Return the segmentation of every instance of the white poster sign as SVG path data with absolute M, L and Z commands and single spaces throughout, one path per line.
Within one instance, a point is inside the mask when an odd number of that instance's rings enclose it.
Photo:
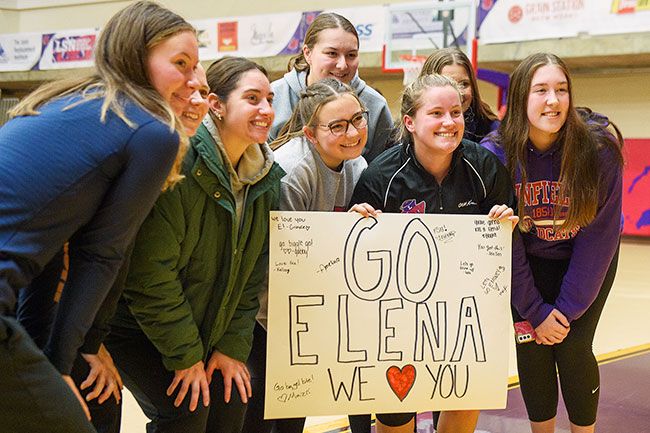
M 472 215 L 383 214 L 376 218 L 363 218 L 354 213 L 272 212 L 270 226 L 269 322 L 265 418 L 325 415 L 420 411 L 438 409 L 487 409 L 504 408 L 506 404 L 508 365 L 508 343 L 512 335 L 510 308 L 511 225 Z
M 0 71 L 16 71 L 29 70 L 39 63 L 41 52 L 41 33 L 21 33 L 19 34 L 12 34 L 0 35 Z

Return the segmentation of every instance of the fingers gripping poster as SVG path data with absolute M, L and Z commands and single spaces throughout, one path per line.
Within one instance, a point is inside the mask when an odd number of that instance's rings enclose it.
M 269 320 L 265 418 L 459 409 L 493 409 L 506 407 L 509 341 L 512 337 L 510 311 L 511 225 L 472 215 L 416 215 L 382 214 L 375 218 L 364 218 L 355 213 L 272 212 L 270 224 Z

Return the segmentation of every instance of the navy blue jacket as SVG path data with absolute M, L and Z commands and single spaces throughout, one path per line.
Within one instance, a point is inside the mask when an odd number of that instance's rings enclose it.
M 43 351 L 62 374 L 69 374 L 76 354 L 121 265 L 127 248 L 156 199 L 178 151 L 179 137 L 167 126 L 131 102 L 125 104 L 126 115 L 136 126 L 132 129 L 110 111 L 104 123 L 100 122 L 101 99 L 87 101 L 68 109 L 62 109 L 79 100 L 78 94 L 52 101 L 40 108 L 40 115 L 17 117 L 0 128 L 0 314 L 13 315 L 17 291 L 30 283 L 66 241 L 70 241 L 70 271 L 53 326 L 52 335 Z

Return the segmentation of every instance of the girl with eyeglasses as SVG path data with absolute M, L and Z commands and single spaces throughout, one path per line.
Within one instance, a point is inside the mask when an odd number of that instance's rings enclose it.
M 360 178 L 352 197 L 351 203 L 366 203 L 365 208 L 397 213 L 431 213 L 487 215 L 495 219 L 512 221 L 514 228 L 519 218 L 514 215 L 515 197 L 508 172 L 495 155 L 473 142 L 463 139 L 464 125 L 461 94 L 456 82 L 452 79 L 441 75 L 424 75 L 405 88 L 401 97 L 400 145 L 392 147 L 374 160 Z M 479 416 L 479 410 L 441 411 L 437 433 L 473 433 Z M 377 414 L 377 433 L 413 433 L 415 413 L 394 413 L 390 414 Z
M 368 164 L 361 156 L 368 137 L 368 116 L 364 106 L 352 88 L 336 79 L 328 78 L 308 86 L 302 93 L 284 134 L 273 142 L 276 160 L 287 174 L 281 181 L 280 210 L 291 211 L 346 211 L 356 182 Z M 264 421 L 263 415 L 264 401 L 264 388 L 266 361 L 267 290 L 260 295 L 260 311 L 257 318 L 252 351 L 248 364 L 252 377 L 253 397 L 249 403 L 243 433 L 267 433 L 274 427 L 277 433 L 299 433 L 303 431 L 305 418 L 284 419 Z M 362 422 L 370 429 L 369 419 L 364 416 Z M 367 206 L 365 212 L 375 212 Z

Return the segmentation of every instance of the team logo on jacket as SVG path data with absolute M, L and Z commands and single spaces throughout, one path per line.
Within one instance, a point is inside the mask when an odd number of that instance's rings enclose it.
M 416 199 L 407 199 L 402 203 L 400 207 L 401 213 L 410 213 L 423 214 L 425 213 L 426 205 L 425 201 L 416 202 Z
M 458 208 L 468 207 L 469 206 L 476 205 L 478 204 L 474 201 L 470 199 L 470 200 L 463 202 L 457 204 Z

